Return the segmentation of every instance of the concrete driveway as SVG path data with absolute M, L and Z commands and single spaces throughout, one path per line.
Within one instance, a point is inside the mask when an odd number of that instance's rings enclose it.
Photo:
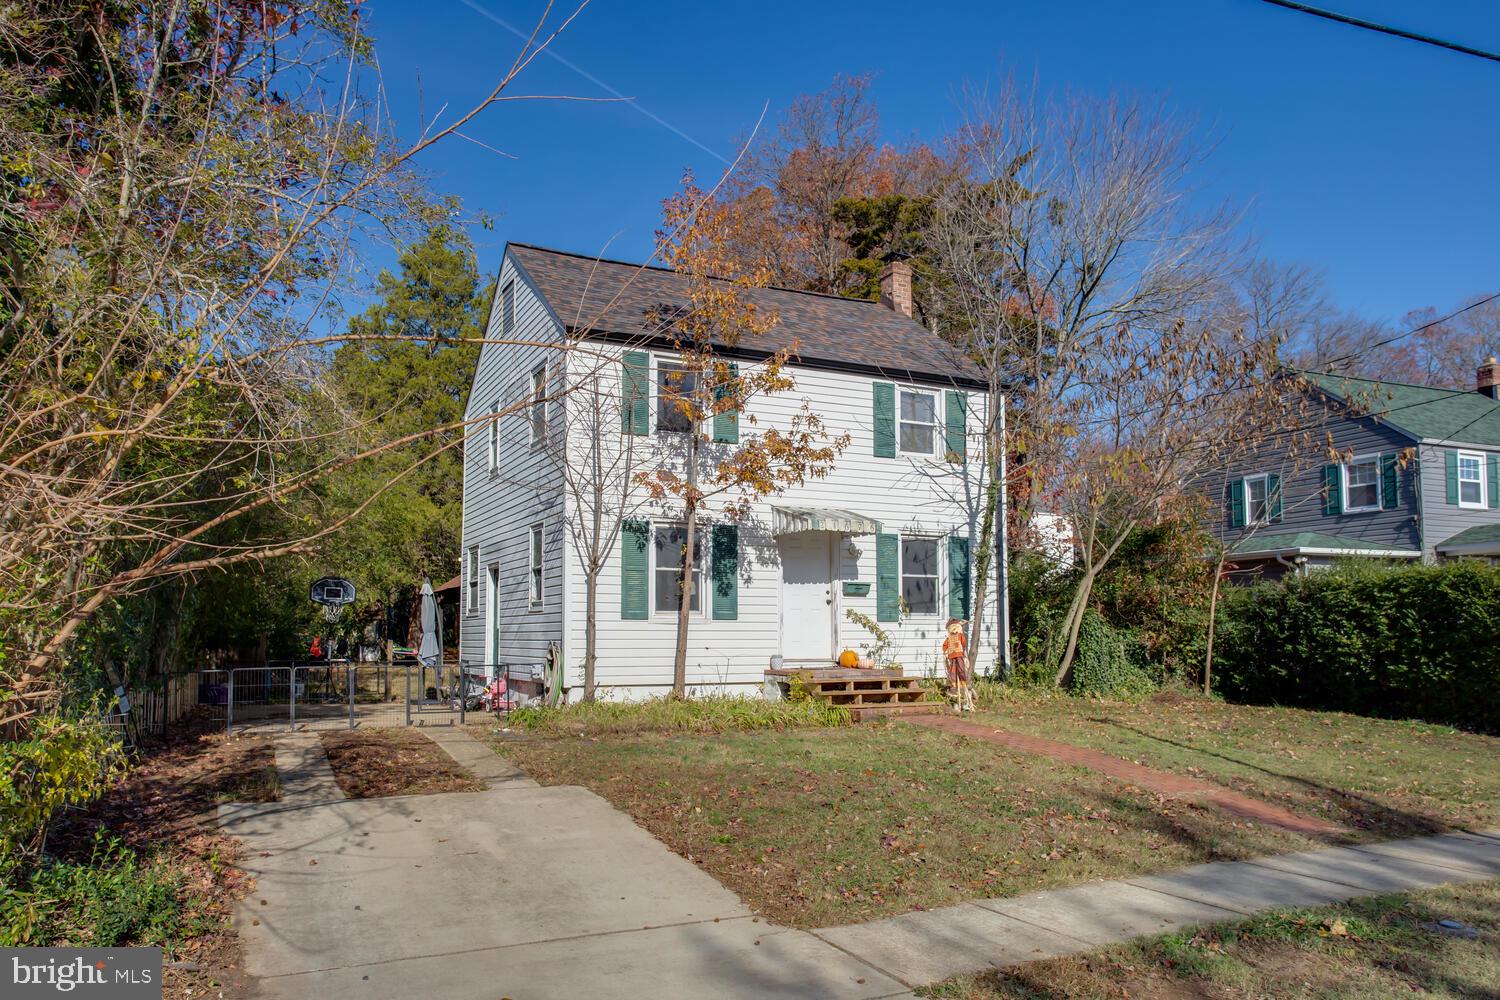
M 247 950 L 247 968 L 264 998 L 437 997 L 452 1000 L 606 997 L 701 998 L 872 998 L 909 995 L 900 983 L 812 934 L 769 926 L 753 917 L 734 894 L 665 847 L 602 799 L 579 787 L 540 788 L 522 776 L 510 774 L 483 792 L 359 800 L 340 799 L 324 782 L 291 774 L 282 803 L 221 808 L 220 824 L 245 843 L 245 866 L 258 880 L 258 889 L 243 905 L 236 921 Z

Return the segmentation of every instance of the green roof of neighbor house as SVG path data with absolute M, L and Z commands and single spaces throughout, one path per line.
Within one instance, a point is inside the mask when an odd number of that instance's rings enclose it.
M 1500 524 L 1490 524 L 1469 528 L 1456 534 L 1437 544 L 1436 549 L 1440 551 L 1465 548 L 1492 547 L 1500 548 Z
M 1277 554 L 1302 550 L 1340 552 L 1351 554 L 1375 554 L 1417 558 L 1421 554 L 1415 550 L 1395 549 L 1374 545 L 1359 540 L 1345 538 L 1325 533 L 1309 532 L 1270 534 L 1256 534 L 1240 540 L 1230 547 L 1231 554 L 1236 556 Z
M 1350 404 L 1358 413 L 1368 413 L 1418 439 L 1433 439 L 1475 444 L 1500 446 L 1500 402 L 1474 391 L 1463 391 L 1305 371 L 1299 373 L 1320 389 Z

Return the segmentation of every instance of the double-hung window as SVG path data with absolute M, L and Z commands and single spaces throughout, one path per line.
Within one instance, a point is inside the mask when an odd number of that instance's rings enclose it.
M 1380 489 L 1380 461 L 1377 455 L 1356 457 L 1344 465 L 1344 500 L 1343 509 L 1345 513 L 1355 513 L 1380 509 L 1381 502 Z
M 939 539 L 928 537 L 902 537 L 901 542 L 900 564 L 901 572 L 901 595 L 910 615 L 934 615 L 938 613 Z
M 1244 480 L 1247 524 L 1269 524 L 1271 503 L 1268 475 L 1248 477 Z
M 467 594 L 466 611 L 471 614 L 477 611 L 479 604 L 479 545 L 469 547 L 467 554 Z
M 654 534 L 654 581 L 655 596 L 654 607 L 657 612 L 678 612 L 681 606 L 681 599 L 684 589 L 683 558 L 686 539 L 685 526 L 657 525 Z M 701 528 L 695 532 L 694 557 L 692 571 L 686 582 L 690 598 L 689 609 L 693 612 L 700 612 L 704 561 L 705 533 Z
M 530 526 L 528 551 L 529 567 L 529 607 L 533 610 L 543 607 L 543 524 L 539 522 Z
M 546 436 L 546 399 L 547 391 L 545 366 L 538 366 L 532 373 L 531 400 L 530 409 L 531 443 L 534 448 L 544 444 Z
M 1486 504 L 1484 473 L 1485 458 L 1482 454 L 1459 451 L 1457 455 L 1457 473 L 1459 493 L 1459 507 L 1484 508 Z
M 934 452 L 937 436 L 937 410 L 936 397 L 934 393 L 903 389 L 899 389 L 899 422 L 898 435 L 900 453 L 931 456 Z
M 657 432 L 688 432 L 691 428 L 692 402 L 698 391 L 698 373 L 686 369 L 680 365 L 668 363 L 657 363 Z

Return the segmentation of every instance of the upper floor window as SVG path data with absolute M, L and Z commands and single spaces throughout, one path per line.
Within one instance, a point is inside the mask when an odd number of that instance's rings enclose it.
M 928 392 L 900 389 L 899 394 L 899 429 L 898 433 L 899 449 L 902 453 L 928 455 L 933 454 L 937 437 L 937 415 L 936 394 Z
M 1270 495 L 1269 478 L 1265 474 L 1245 478 L 1245 494 L 1247 521 L 1251 524 L 1264 524 L 1270 522 Z
M 514 280 L 506 282 L 503 287 L 501 295 L 502 333 L 508 335 L 513 331 L 515 324 L 515 297 Z
M 530 410 L 531 442 L 533 446 L 543 444 L 546 436 L 546 399 L 547 391 L 545 366 L 539 366 L 531 373 L 532 385 Z
M 1479 453 L 1457 452 L 1457 465 L 1460 506 L 1481 508 L 1486 506 L 1484 474 L 1485 456 Z
M 1381 504 L 1380 487 L 1380 461 L 1377 455 L 1357 457 L 1344 465 L 1344 500 L 1343 509 L 1346 514 L 1380 509 Z
M 929 537 L 901 537 L 901 596 L 911 615 L 929 615 L 938 613 L 938 574 L 939 570 L 938 539 Z
M 676 364 L 657 363 L 657 432 L 688 432 L 692 426 L 688 404 L 698 391 L 698 373 Z
M 655 598 L 654 607 L 657 612 L 676 612 L 680 610 L 683 590 L 688 589 L 690 596 L 689 609 L 693 612 L 700 612 L 705 547 L 704 534 L 701 529 L 695 533 L 693 568 L 689 578 L 684 582 L 683 558 L 686 535 L 686 526 L 659 525 L 655 528 L 654 551 L 654 576 Z

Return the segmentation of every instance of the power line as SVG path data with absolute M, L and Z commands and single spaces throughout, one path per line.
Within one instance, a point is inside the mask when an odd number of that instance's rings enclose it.
M 1500 55 L 1465 45 L 1402 29 L 1314 7 L 1291 0 L 1263 0 L 1265 3 L 1332 21 L 1405 39 L 1500 63 Z

